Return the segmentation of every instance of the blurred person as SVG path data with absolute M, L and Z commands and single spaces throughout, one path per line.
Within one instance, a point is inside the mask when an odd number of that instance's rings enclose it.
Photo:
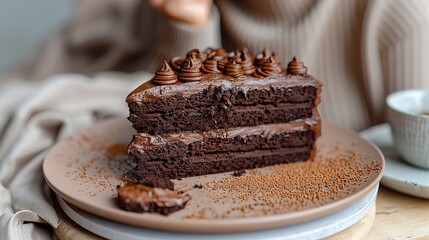
M 44 78 L 54 73 L 77 72 L 89 74 L 106 70 L 133 71 L 140 70 L 155 71 L 161 61 L 179 55 L 185 55 L 191 48 L 222 47 L 229 51 L 241 46 L 246 46 L 254 56 L 264 48 L 269 48 L 276 52 L 285 64 L 295 55 L 309 67 L 309 72 L 324 82 L 323 99 L 320 111 L 324 119 L 355 130 L 360 130 L 384 120 L 384 98 L 391 92 L 406 88 L 429 88 L 429 45 L 429 0 L 395 0 L 383 1 L 361 0 L 265 0 L 221 0 L 213 2 L 209 0 L 137 0 L 115 1 L 77 1 L 75 15 L 71 24 L 49 40 L 34 62 L 26 69 L 27 78 Z

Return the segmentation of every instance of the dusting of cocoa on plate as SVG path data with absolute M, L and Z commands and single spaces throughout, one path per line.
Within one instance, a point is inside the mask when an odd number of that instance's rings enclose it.
M 70 169 L 66 173 L 66 177 L 74 181 L 78 187 L 78 191 L 84 193 L 88 196 L 95 197 L 99 194 L 107 191 L 112 193 L 112 196 L 116 196 L 117 193 L 116 186 L 120 181 L 121 176 L 131 168 L 132 164 L 126 153 L 127 149 L 127 146 L 123 144 L 113 144 L 105 147 L 102 143 L 93 143 L 90 136 L 83 135 L 76 141 L 76 148 L 85 155 L 82 160 L 78 158 L 72 159 L 65 165 Z M 82 140 L 85 144 L 81 145 Z M 73 139 L 69 139 L 70 143 Z
M 314 161 L 310 161 L 286 164 L 282 164 L 264 168 L 264 172 L 260 169 L 246 170 L 246 175 L 240 176 L 230 176 L 223 179 L 209 182 L 204 185 L 204 190 L 210 194 L 215 202 L 227 204 L 231 207 L 225 211 L 205 216 L 204 211 L 197 210 L 184 218 L 210 219 L 215 215 L 219 218 L 231 218 L 251 216 L 256 212 L 260 215 L 278 214 L 303 210 L 324 205 L 341 199 L 357 191 L 370 181 L 372 176 L 379 173 L 382 169 L 382 162 L 377 159 L 368 159 L 364 156 L 356 152 L 343 150 L 335 145 L 333 149 L 322 155 L 317 155 Z

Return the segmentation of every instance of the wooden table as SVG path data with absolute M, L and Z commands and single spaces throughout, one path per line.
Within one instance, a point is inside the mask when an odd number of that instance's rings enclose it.
M 384 187 L 380 187 L 375 207 L 370 212 L 366 217 L 348 229 L 328 238 L 328 240 L 339 240 L 362 239 L 374 240 L 379 239 L 387 240 L 388 239 L 429 239 L 429 201 L 422 199 L 408 196 L 388 189 Z M 60 212 L 60 226 L 53 231 L 59 239 L 64 240 L 72 239 L 77 240 L 92 240 L 100 238 L 88 232 L 70 220 L 65 214 Z
M 375 221 L 370 231 L 365 239 L 429 239 L 429 200 L 422 199 L 405 195 L 395 191 L 382 187 L 381 187 L 379 191 L 376 203 L 376 208 L 377 206 Z

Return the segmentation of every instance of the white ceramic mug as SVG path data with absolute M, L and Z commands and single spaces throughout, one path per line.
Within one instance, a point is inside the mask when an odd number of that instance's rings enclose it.
M 393 93 L 387 97 L 388 113 L 388 117 L 396 147 L 403 159 L 416 166 L 429 169 L 429 89 L 413 89 L 411 90 L 405 90 Z

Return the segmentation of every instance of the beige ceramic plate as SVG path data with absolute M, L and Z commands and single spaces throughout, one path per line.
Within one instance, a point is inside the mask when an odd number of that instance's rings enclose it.
M 184 191 L 193 198 L 184 209 L 166 217 L 161 215 L 148 213 L 142 214 L 124 211 L 117 207 L 115 200 L 116 194 L 116 186 L 121 183 L 120 176 L 129 169 L 131 164 L 126 158 L 124 151 L 132 137 L 133 131 L 129 122 L 125 119 L 116 118 L 101 122 L 86 130 L 65 139 L 55 145 L 44 161 L 43 168 L 45 178 L 50 186 L 61 198 L 82 209 L 99 216 L 119 222 L 143 227 L 174 231 L 199 232 L 232 232 L 265 229 L 289 225 L 318 218 L 333 213 L 354 203 L 370 192 L 378 183 L 382 176 L 382 171 L 363 173 L 365 180 L 362 184 L 352 190 L 348 189 L 341 189 L 348 192 L 344 197 L 316 206 L 298 210 L 290 210 L 279 211 L 280 207 L 272 204 L 271 209 L 243 208 L 237 213 L 225 215 L 226 212 L 231 213 L 231 209 L 238 209 L 242 206 L 252 204 L 247 201 L 231 202 L 230 193 L 224 191 L 215 196 L 212 191 L 202 188 L 193 188 L 196 183 L 204 186 L 232 178 L 231 173 L 225 173 L 175 180 L 175 189 Z M 318 154 L 336 154 L 340 151 L 347 153 L 352 153 L 349 161 L 362 161 L 358 164 L 376 163 L 384 169 L 384 160 L 380 151 L 372 144 L 362 139 L 355 133 L 324 123 L 322 130 L 322 137 L 317 140 Z M 260 174 L 268 174 L 273 171 L 272 167 L 255 170 Z M 255 171 L 246 171 L 245 175 L 250 174 Z

